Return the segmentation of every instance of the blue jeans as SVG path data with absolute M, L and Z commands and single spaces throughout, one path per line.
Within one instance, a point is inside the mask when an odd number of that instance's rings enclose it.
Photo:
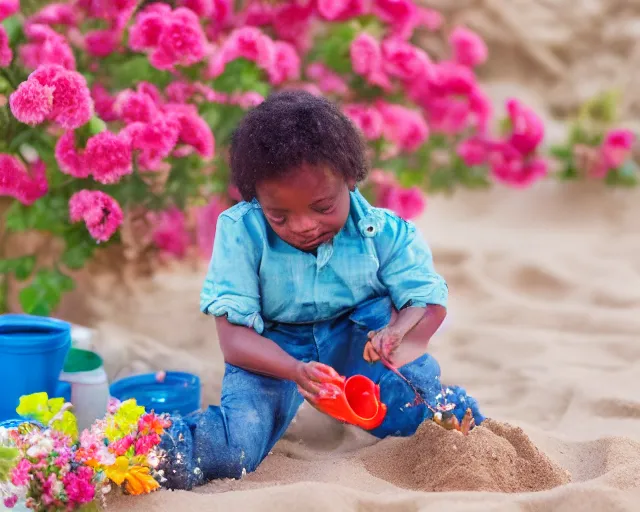
M 243 473 L 254 471 L 286 431 L 303 401 L 294 382 L 261 376 L 226 363 L 220 406 L 213 406 L 183 418 L 172 418 L 174 424 L 164 436 L 161 447 L 168 452 L 162 467 L 166 481 L 163 486 L 174 489 L 189 489 L 215 478 L 240 478 Z M 415 400 L 415 393 L 404 381 L 380 363 L 369 364 L 362 358 L 368 332 L 386 326 L 391 319 L 392 304 L 388 297 L 372 299 L 339 318 L 310 325 L 267 324 L 263 335 L 273 341 L 298 360 L 317 361 L 327 364 L 346 377 L 358 374 L 365 375 L 380 385 L 381 401 L 387 405 L 388 410 L 382 425 L 369 432 L 378 437 L 412 435 L 423 421 L 432 417 L 430 409 L 423 404 L 406 407 Z M 436 405 L 442 390 L 439 365 L 432 356 L 426 354 L 400 368 L 400 372 L 417 388 L 427 402 Z M 477 424 L 483 421 L 476 402 L 459 387 L 450 387 L 452 392 L 447 397 L 450 403 L 457 403 L 453 413 L 461 420 L 467 408 L 471 408 Z

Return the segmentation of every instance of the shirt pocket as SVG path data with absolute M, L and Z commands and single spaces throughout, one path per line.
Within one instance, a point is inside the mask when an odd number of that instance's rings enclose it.
M 359 301 L 380 293 L 381 289 L 381 284 L 377 274 L 380 268 L 379 259 L 375 253 L 373 242 L 369 239 L 355 239 L 336 249 L 333 257 L 332 268 L 337 275 L 348 287 L 354 291 L 354 298 Z

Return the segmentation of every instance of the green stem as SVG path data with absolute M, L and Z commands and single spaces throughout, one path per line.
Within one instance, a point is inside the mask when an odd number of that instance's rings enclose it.
M 9 72 L 6 68 L 0 68 L 0 73 L 14 90 L 18 89 L 18 85 L 13 78 Z

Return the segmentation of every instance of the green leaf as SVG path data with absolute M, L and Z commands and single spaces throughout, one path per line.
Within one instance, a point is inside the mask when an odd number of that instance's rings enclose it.
M 155 84 L 161 89 L 167 86 L 172 80 L 172 75 L 168 72 L 159 70 L 155 68 L 150 64 L 147 56 L 140 54 L 129 54 L 124 56 L 113 55 L 115 56 L 105 59 L 105 68 L 110 70 L 110 78 L 112 81 L 112 87 L 117 90 L 125 89 L 129 88 L 142 81 L 146 81 Z
M 23 38 L 23 30 L 22 23 L 21 19 L 19 15 L 14 15 L 9 17 L 2 21 L 2 25 L 6 31 L 9 41 L 10 46 L 14 47 L 19 40 Z
M 70 269 L 75 270 L 83 268 L 88 260 L 90 260 L 94 253 L 95 249 L 95 243 L 91 244 L 84 242 L 78 244 L 73 246 L 67 246 L 67 248 L 62 255 L 61 260 L 64 265 Z
M 28 395 L 24 395 L 20 397 L 19 404 L 16 410 L 19 416 L 37 421 L 45 425 L 50 425 L 52 429 L 67 435 L 73 439 L 77 439 L 78 433 L 77 422 L 75 416 L 69 411 L 60 412 L 65 404 L 64 398 L 48 398 L 47 392 L 41 392 Z
M 264 71 L 259 68 L 256 63 L 243 58 L 239 58 L 230 62 L 226 65 L 223 73 L 214 79 L 212 85 L 215 90 L 226 93 L 255 91 L 263 96 L 267 96 L 270 90 L 270 86 L 266 81 L 266 76 Z
M 30 255 L 17 258 L 0 260 L 0 274 L 14 273 L 18 280 L 25 280 L 30 276 L 34 269 L 36 261 L 35 255 Z
M 45 316 L 50 314 L 58 305 L 62 294 L 74 289 L 75 283 L 73 279 L 56 269 L 41 269 L 36 275 L 31 284 L 20 291 L 19 297 L 20 303 L 25 313 Z
M 612 186 L 632 187 L 637 185 L 639 181 L 638 165 L 632 160 L 629 160 L 620 167 L 608 173 L 605 179 L 605 183 Z
M 310 56 L 310 61 L 319 60 L 338 73 L 344 74 L 351 73 L 352 69 L 350 55 L 350 47 L 352 42 L 361 29 L 358 23 L 350 21 L 348 22 L 331 24 L 330 28 L 317 39 L 315 43 L 314 48 Z
M 90 120 L 88 124 L 88 128 L 90 135 L 95 135 L 102 132 L 106 130 L 107 127 L 104 121 L 98 117 L 94 115 Z
M 567 146 L 561 146 L 555 145 L 557 146 L 552 146 L 549 150 L 550 155 L 559 160 L 567 161 L 573 158 L 573 151 L 571 147 Z
M 10 475 L 11 470 L 14 468 L 18 461 L 18 457 L 20 453 L 17 449 L 10 447 L 0 445 L 0 483 L 5 483 L 9 481 Z
M 38 316 L 49 316 L 51 309 L 50 302 L 53 302 L 52 297 L 48 297 L 44 291 L 38 289 L 36 286 L 32 285 L 22 289 L 19 294 L 19 300 L 22 308 L 25 313 Z
M 14 273 L 17 279 L 22 281 L 27 279 L 31 275 L 34 270 L 36 262 L 36 255 L 31 255 L 29 256 L 25 256 L 17 259 L 14 269 Z

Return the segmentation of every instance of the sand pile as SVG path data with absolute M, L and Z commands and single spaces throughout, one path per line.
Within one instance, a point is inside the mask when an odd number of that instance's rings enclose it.
M 374 446 L 363 458 L 364 465 L 371 474 L 404 488 L 421 491 L 474 491 L 515 493 L 547 490 L 571 481 L 569 473 L 555 464 L 545 455 L 538 450 L 521 428 L 490 420 L 488 420 L 465 436 L 455 431 L 448 431 L 431 422 L 425 422 L 411 439 L 388 439 Z

